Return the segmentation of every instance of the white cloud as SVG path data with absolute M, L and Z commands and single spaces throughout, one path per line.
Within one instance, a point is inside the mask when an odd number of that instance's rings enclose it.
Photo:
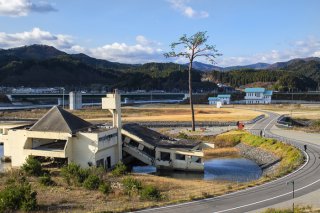
M 41 44 L 53 46 L 59 49 L 66 50 L 70 49 L 73 45 L 73 41 L 71 36 L 67 35 L 57 34 L 56 35 L 46 31 L 44 31 L 38 28 L 34 28 L 30 31 L 28 31 L 19 33 L 9 34 L 2 32 L 0 32 L 0 48 L 10 48 L 34 44 Z
M 53 46 L 63 51 L 70 53 L 84 53 L 90 56 L 115 62 L 130 63 L 162 62 L 167 61 L 174 61 L 178 63 L 186 63 L 188 60 L 181 58 L 175 58 L 165 59 L 163 55 L 164 52 L 162 44 L 156 41 L 150 40 L 142 35 L 138 35 L 135 39 L 135 43 L 131 44 L 120 42 L 115 42 L 110 44 L 106 44 L 98 47 L 85 47 L 80 45 L 75 42 L 72 36 L 64 34 L 55 34 L 38 28 L 34 28 L 30 31 L 8 34 L 10 33 L 0 32 L 0 48 L 4 49 L 34 44 L 41 44 Z M 260 53 L 251 55 L 227 57 L 217 57 L 216 61 L 218 66 L 222 66 L 245 65 L 259 62 L 272 63 L 281 61 L 285 61 L 296 58 L 312 57 L 320 57 L 320 39 L 314 37 L 310 37 L 306 39 L 289 43 L 290 48 L 279 50 L 272 50 L 268 52 Z M 198 58 L 195 60 L 202 62 L 207 63 L 204 59 Z M 223 49 L 218 51 L 223 53 Z
M 311 56 L 316 57 L 320 57 L 320 51 L 318 51 L 314 52 L 315 53 Z
M 320 57 L 320 39 L 313 37 L 306 38 L 308 39 L 292 42 L 290 42 L 290 48 L 285 49 L 281 50 L 272 50 L 268 52 L 254 54 L 254 55 L 241 56 L 229 57 L 219 57 L 217 60 L 219 66 L 225 66 L 244 65 L 256 63 L 260 62 L 267 63 L 273 63 L 277 62 L 286 61 L 296 58 L 315 57 Z
M 94 48 L 87 50 L 87 54 L 88 54 L 94 57 L 108 60 L 126 63 L 143 63 L 163 60 L 163 51 L 160 46 L 160 43 L 149 40 L 143 36 L 140 35 L 135 38 L 137 43 L 133 45 L 129 45 L 125 43 L 121 43 L 117 42 L 110 44 L 105 45 L 101 47 Z
M 55 11 L 57 10 L 50 4 L 46 2 L 42 1 L 43 2 L 34 3 L 29 0 L 0 0 L 0 15 L 3 16 L 11 16 L 13 17 L 26 16 L 31 12 L 39 12 L 41 13 Z
M 100 59 L 104 59 L 117 62 L 128 63 L 143 63 L 157 61 L 161 61 L 164 59 L 163 55 L 163 51 L 159 42 L 149 40 L 145 37 L 141 35 L 136 37 L 136 44 L 131 45 L 124 43 L 119 42 L 115 42 L 111 44 L 107 44 L 99 47 L 91 48 L 84 47 L 75 43 L 72 36 L 63 34 L 53 34 L 47 31 L 44 31 L 38 28 L 35 28 L 30 31 L 23 32 L 19 33 L 9 34 L 4 32 L 0 32 L 0 48 L 4 48 L 4 49 L 17 47 L 27 45 L 37 44 L 41 44 L 53 46 L 60 50 L 65 51 L 69 53 L 83 53 Z
M 188 0 L 167 0 L 172 6 L 175 9 L 179 11 L 184 15 L 190 18 L 205 18 L 209 17 L 209 13 L 205 11 L 197 11 L 190 6 L 186 4 L 190 1 Z

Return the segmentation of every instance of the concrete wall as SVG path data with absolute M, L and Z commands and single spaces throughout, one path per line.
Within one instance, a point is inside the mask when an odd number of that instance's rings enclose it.
M 74 110 L 81 109 L 82 107 L 82 94 L 79 92 L 70 92 L 69 95 L 69 108 L 70 110 Z
M 17 167 L 21 166 L 24 163 L 27 156 L 25 156 L 24 149 L 25 144 L 28 139 L 26 136 L 27 134 L 27 130 L 20 130 L 12 131 L 14 130 L 9 130 L 8 133 L 7 138 L 8 136 L 8 140 L 4 147 L 5 149 L 5 156 L 10 156 L 12 161 L 12 167 Z
M 94 133 L 85 133 L 79 132 L 72 140 L 72 162 L 73 162 L 80 165 L 80 166 L 85 168 L 89 166 L 88 162 L 91 162 L 94 166 L 95 160 L 95 154 L 98 150 L 98 134 Z

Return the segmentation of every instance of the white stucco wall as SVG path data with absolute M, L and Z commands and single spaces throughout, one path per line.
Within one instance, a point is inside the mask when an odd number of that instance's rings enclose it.
M 87 162 L 91 162 L 93 165 L 95 162 L 95 154 L 98 150 L 98 135 L 95 133 L 77 133 L 76 137 L 72 137 L 72 162 L 73 162 L 85 168 L 89 166 Z
M 8 139 L 7 143 L 5 145 L 5 156 L 9 156 L 11 157 L 12 167 L 19 167 L 24 163 L 27 156 L 25 156 L 24 150 L 24 146 L 27 140 L 27 131 L 25 130 L 9 130 L 7 135 Z

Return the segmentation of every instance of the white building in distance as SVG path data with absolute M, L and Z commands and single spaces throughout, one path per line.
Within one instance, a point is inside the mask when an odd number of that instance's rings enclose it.
M 245 99 L 246 104 L 270 104 L 273 92 L 272 90 L 267 90 L 264 88 L 246 88 L 245 90 L 246 94 Z
M 230 100 L 231 96 L 230 94 L 226 94 L 222 95 L 223 94 L 219 95 L 216 97 L 210 97 L 208 98 L 209 104 L 210 105 L 215 105 L 219 102 L 221 102 L 223 104 L 230 104 Z

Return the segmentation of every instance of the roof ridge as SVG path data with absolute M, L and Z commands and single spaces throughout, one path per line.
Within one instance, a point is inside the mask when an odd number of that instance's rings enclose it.
M 82 129 L 88 128 L 89 127 L 93 125 L 89 122 L 69 112 L 58 106 L 53 106 L 50 110 L 41 117 L 29 130 L 32 131 L 42 131 L 63 132 L 67 132 L 72 134 Z
M 55 105 L 49 110 L 39 119 L 31 126 L 31 128 L 39 123 L 50 113 L 52 112 L 50 111 L 52 111 L 59 106 Z
M 64 113 L 62 113 L 63 111 L 66 112 L 65 110 L 59 107 L 55 107 L 57 108 L 59 113 L 63 119 L 65 123 L 66 123 L 68 128 L 71 133 L 72 131 L 72 129 L 70 127 L 70 123 L 69 123 L 64 115 Z

